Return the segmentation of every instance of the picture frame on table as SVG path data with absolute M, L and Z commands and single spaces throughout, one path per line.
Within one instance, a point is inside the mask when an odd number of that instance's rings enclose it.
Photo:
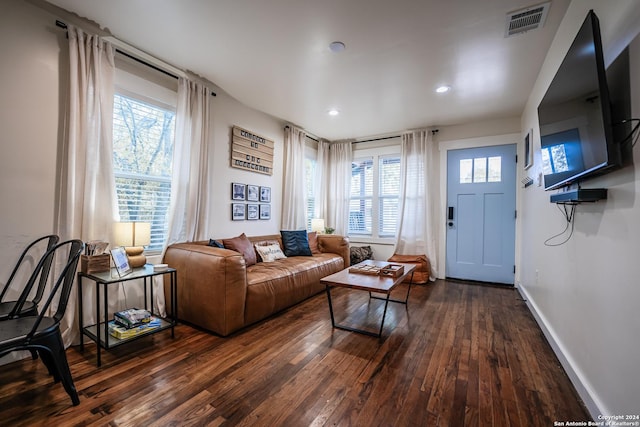
M 245 184 L 237 183 L 232 183 L 231 186 L 231 199 L 234 200 L 242 200 L 242 201 L 246 200 L 246 186 Z
M 114 262 L 114 265 L 119 277 L 122 277 L 132 272 L 132 268 L 130 266 L 124 247 L 116 247 L 111 250 L 111 255 Z
M 245 204 L 243 203 L 233 203 L 231 204 L 232 210 L 232 220 L 235 221 L 240 221 L 245 220 L 246 215 L 245 214 Z
M 524 150 L 523 156 L 524 160 L 524 170 L 529 169 L 533 164 L 533 150 L 532 143 L 533 133 L 533 129 L 529 129 L 527 133 L 524 138 L 523 144 Z
M 259 200 L 259 196 L 260 192 L 259 190 L 259 186 L 255 185 L 247 185 L 247 196 L 246 200 L 249 201 L 258 202 Z
M 270 204 L 263 204 L 259 205 L 259 219 L 262 220 L 270 220 L 271 218 L 271 208 Z
M 260 189 L 260 200 L 258 201 L 265 203 L 270 203 L 271 201 L 271 188 L 269 187 L 261 186 Z
M 259 218 L 259 205 L 257 204 L 247 204 L 247 220 L 258 220 Z

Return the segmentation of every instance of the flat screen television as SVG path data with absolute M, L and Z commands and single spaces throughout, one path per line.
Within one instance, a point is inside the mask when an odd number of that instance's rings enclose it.
M 621 165 L 620 146 L 614 141 L 611 117 L 611 107 L 604 62 L 598 17 L 590 10 L 538 107 L 541 144 L 541 156 L 545 190 L 551 190 L 567 186 L 610 171 Z

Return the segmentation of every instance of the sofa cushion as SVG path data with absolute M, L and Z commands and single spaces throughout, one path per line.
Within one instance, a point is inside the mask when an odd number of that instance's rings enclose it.
M 298 256 L 313 256 L 309 245 L 307 230 L 298 230 L 292 231 L 286 230 L 282 230 L 281 233 L 284 249 L 284 253 L 287 257 Z
M 342 257 L 336 254 L 326 253 L 309 257 L 292 257 L 275 261 L 270 263 L 260 263 L 248 268 L 246 276 L 247 286 L 245 313 L 245 323 L 250 324 L 262 319 L 274 313 L 284 309 L 324 290 L 325 286 L 319 283 L 320 279 L 341 270 L 344 263 Z
M 268 245 L 264 245 L 256 244 L 255 247 L 259 257 L 261 258 L 263 262 L 272 262 L 276 260 L 286 258 L 279 245 L 276 241 L 275 244 Z
M 257 263 L 256 254 L 254 248 L 252 244 L 243 232 L 240 236 L 234 238 L 228 239 L 223 239 L 224 248 L 228 249 L 233 250 L 242 254 L 248 267 Z

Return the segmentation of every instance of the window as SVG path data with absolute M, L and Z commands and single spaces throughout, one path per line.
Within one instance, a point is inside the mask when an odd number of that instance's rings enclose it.
M 398 155 L 390 155 L 386 156 L 375 156 L 353 160 L 352 165 L 350 203 L 348 228 L 350 234 L 384 238 L 385 237 L 395 237 L 398 220 L 398 204 L 400 188 L 400 159 Z
M 168 227 L 168 211 L 170 199 L 175 117 L 175 111 L 164 106 L 119 93 L 114 96 L 113 130 L 114 160 L 114 171 L 118 208 L 121 221 L 142 221 L 151 223 L 151 242 L 147 250 L 160 251 L 166 239 Z
M 459 163 L 459 170 L 460 174 L 459 181 L 461 184 L 472 183 L 501 182 L 501 156 L 494 157 L 482 157 L 471 159 L 461 159 Z
M 315 201 L 314 186 L 316 167 L 316 160 L 305 156 L 305 173 L 306 195 L 306 223 L 307 231 L 311 231 L 311 222 L 315 215 Z

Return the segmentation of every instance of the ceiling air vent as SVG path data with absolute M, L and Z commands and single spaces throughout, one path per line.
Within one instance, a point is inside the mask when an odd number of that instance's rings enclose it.
M 550 2 L 546 2 L 538 5 L 532 6 L 508 13 L 506 17 L 505 37 L 509 37 L 521 33 L 539 28 L 543 26 L 550 6 Z

